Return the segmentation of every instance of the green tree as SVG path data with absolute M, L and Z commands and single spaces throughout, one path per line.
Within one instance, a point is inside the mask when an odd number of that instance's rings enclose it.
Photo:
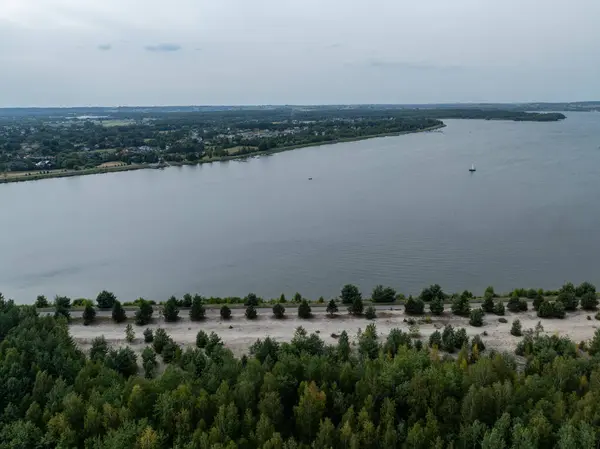
M 38 295 L 35 302 L 35 307 L 39 309 L 43 308 L 47 308 L 51 306 L 50 305 L 47 299 L 44 295 Z
M 178 321 L 179 317 L 179 311 L 178 302 L 176 298 L 172 295 L 164 304 L 162 310 L 162 314 L 165 322 L 174 322 Z
M 426 302 L 429 302 L 436 298 L 440 298 L 440 299 L 444 300 L 446 295 L 444 293 L 440 285 L 434 284 L 424 289 L 423 289 L 420 295 L 420 299 Z
M 522 329 L 520 320 L 517 319 L 513 321 L 510 333 L 514 336 L 522 336 Z
M 201 330 L 197 333 L 196 340 L 196 346 L 199 348 L 205 348 L 208 343 L 208 336 L 205 331 Z
M 125 321 L 126 321 L 127 317 L 126 313 L 120 302 L 117 300 L 115 300 L 112 309 L 112 319 L 117 323 L 121 323 Z
M 331 299 L 328 304 L 326 310 L 326 311 L 330 317 L 333 317 L 338 311 L 338 307 L 336 301 L 333 299 Z
M 134 352 L 128 347 L 124 348 L 120 348 L 117 350 L 110 350 L 105 359 L 106 366 L 116 371 L 120 374 L 126 377 L 129 377 L 137 374 L 138 369 L 137 362 L 137 358 Z
M 92 324 L 95 320 L 96 316 L 96 311 L 92 304 L 91 303 L 87 303 L 84 309 L 83 314 L 83 324 L 87 326 L 88 325 Z
M 498 301 L 495 305 L 494 308 L 494 312 L 496 315 L 503 316 L 505 315 L 505 307 L 502 301 Z
M 464 295 L 459 296 L 454 296 L 452 300 L 451 308 L 453 315 L 465 316 L 469 316 L 471 311 L 470 306 L 469 298 Z
M 357 297 L 348 309 L 348 310 L 351 315 L 358 316 L 362 315 L 364 307 L 363 304 L 362 299 Z
M 392 302 L 395 300 L 396 292 L 393 288 L 389 287 L 384 287 L 381 285 L 377 285 L 373 290 L 371 296 L 372 301 L 379 303 Z
M 161 354 L 163 349 L 166 345 L 171 339 L 165 330 L 161 328 L 157 328 L 155 332 L 152 344 L 154 349 L 157 354 Z
M 279 302 L 282 303 L 282 304 L 287 302 L 285 295 L 285 294 L 282 293 L 280 297 Z
M 470 316 L 469 324 L 476 327 L 479 327 L 483 325 L 484 311 L 480 308 L 471 311 Z
M 440 349 L 442 349 L 442 337 L 441 333 L 437 330 L 430 335 L 428 343 L 430 347 L 434 347 L 435 346 Z
M 340 335 L 338 342 L 337 351 L 337 356 L 343 361 L 347 361 L 349 358 L 351 352 L 351 348 L 349 338 L 347 333 L 344 329 Z
M 299 304 L 302 300 L 302 295 L 298 292 L 297 291 L 294 295 L 293 300 L 294 303 L 298 303 Z
M 106 356 L 108 352 L 109 348 L 108 343 L 103 335 L 92 340 L 92 343 L 89 356 L 90 356 L 90 360 L 95 361 L 103 361 Z
M 104 290 L 98 294 L 96 300 L 99 309 L 112 309 L 113 306 L 116 300 L 116 296 L 112 293 Z
M 294 407 L 294 413 L 297 431 L 299 436 L 307 443 L 313 441 L 319 429 L 319 424 L 326 409 L 326 397 L 325 393 L 319 390 L 314 382 L 303 382 L 300 386 L 299 390 L 301 393 L 299 400 L 298 405 Z
M 572 283 L 568 282 L 562 286 L 557 297 L 557 301 L 561 301 L 566 311 L 572 311 L 576 310 L 578 305 L 579 301 L 576 295 L 576 289 Z
M 135 333 L 131 324 L 127 324 L 125 331 L 126 339 L 126 341 L 129 343 L 133 343 L 133 342 L 135 339 Z
M 577 286 L 575 290 L 575 293 L 577 297 L 581 298 L 587 294 L 591 294 L 595 296 L 596 296 L 596 286 L 586 281 Z
M 312 317 L 312 313 L 310 305 L 309 305 L 307 300 L 304 299 L 301 303 L 298 308 L 298 317 L 303 319 L 307 319 Z
M 430 309 L 430 312 L 434 315 L 438 316 L 443 314 L 444 310 L 444 303 L 443 299 L 439 297 L 434 297 L 436 298 L 432 299 L 429 305 Z
M 486 289 L 486 292 L 484 296 L 484 300 L 481 306 L 485 313 L 494 313 L 495 304 L 494 301 L 494 296 L 493 292 L 489 293 Z M 518 302 L 518 298 L 517 296 L 517 300 Z M 510 306 L 510 302 L 509 300 L 509 304 Z
M 257 310 L 254 306 L 250 305 L 251 306 L 246 307 L 245 314 L 246 318 L 252 320 L 256 319 L 258 315 Z
M 183 295 L 182 302 L 182 307 L 187 308 L 193 307 L 192 306 L 194 299 L 190 293 L 187 293 Z M 194 296 L 200 298 L 200 301 L 202 301 L 202 299 L 200 295 L 196 295 Z
M 589 311 L 593 311 L 597 310 L 599 301 L 597 296 L 596 293 L 589 292 L 585 292 L 581 297 L 580 301 L 582 309 Z
M 259 303 L 259 300 L 257 296 L 253 293 L 249 293 L 245 298 L 244 305 L 248 307 L 249 306 L 258 307 Z
M 281 319 L 285 317 L 285 307 L 280 303 L 278 303 L 273 306 L 272 310 L 273 314 L 277 319 Z
M 55 312 L 54 317 L 60 317 L 60 316 L 64 317 L 68 320 L 70 320 L 71 299 L 67 297 L 57 295 L 55 298 L 54 303 Z
M 152 329 L 148 328 L 147 327 L 143 333 L 144 337 L 144 342 L 147 343 L 152 343 L 154 338 L 154 335 Z
M 369 306 L 365 311 L 365 318 L 366 318 L 370 320 L 375 319 L 377 315 L 376 313 L 376 309 L 372 306 Z
M 358 299 L 362 301 L 362 295 L 357 286 L 351 284 L 347 284 L 342 288 L 341 293 L 342 304 L 352 304 Z
M 425 304 L 423 300 L 419 298 L 414 298 L 411 296 L 405 301 L 405 313 L 409 315 L 420 315 L 424 313 Z
M 190 320 L 193 321 L 200 321 L 205 319 L 206 311 L 204 306 L 202 297 L 198 295 L 195 295 L 192 301 L 191 308 L 189 312 Z
M 141 326 L 149 325 L 152 319 L 153 312 L 153 308 L 151 304 L 146 300 L 140 298 L 138 301 L 139 305 L 139 309 L 135 314 L 135 324 Z
M 223 305 L 220 310 L 220 315 L 223 320 L 229 320 L 231 317 L 231 310 L 227 305 Z

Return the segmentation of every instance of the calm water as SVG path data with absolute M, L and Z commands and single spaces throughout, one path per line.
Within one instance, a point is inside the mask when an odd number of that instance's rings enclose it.
M 554 288 L 566 280 L 600 282 L 600 113 L 573 113 L 560 123 L 526 123 L 447 120 L 443 131 L 303 149 L 245 161 L 0 185 L 0 291 L 20 302 L 32 302 L 37 294 L 93 297 L 100 289 L 110 289 L 126 301 L 141 296 L 158 300 L 192 291 L 208 295 L 243 295 L 250 291 L 267 296 L 299 292 L 308 297 L 336 295 L 342 285 L 352 281 L 368 292 L 378 282 L 410 294 L 435 281 L 451 292 L 467 288 L 479 293 L 490 284 L 503 291 L 517 286 Z M 473 161 L 478 172 L 467 172 Z

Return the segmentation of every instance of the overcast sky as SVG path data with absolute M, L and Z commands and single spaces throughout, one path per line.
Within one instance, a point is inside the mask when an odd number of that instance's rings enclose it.
M 227 104 L 421 103 L 600 100 L 600 0 L 167 0 L 0 0 L 0 106 L 159 105 Z

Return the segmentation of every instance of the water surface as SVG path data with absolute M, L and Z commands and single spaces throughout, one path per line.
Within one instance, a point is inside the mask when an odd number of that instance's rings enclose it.
M 101 289 L 110 289 L 125 301 L 141 296 L 158 300 L 192 291 L 207 295 L 245 295 L 249 290 L 268 297 L 298 291 L 309 298 L 337 295 L 341 286 L 352 281 L 368 292 L 378 282 L 413 294 L 429 283 L 440 283 L 448 292 L 469 289 L 479 293 L 490 284 L 503 291 L 517 286 L 554 288 L 566 280 L 600 282 L 600 113 L 571 113 L 565 121 L 553 123 L 527 123 L 449 119 L 443 131 L 300 149 L 250 160 L 0 185 L 2 224 L 0 234 L 0 291 L 20 302 L 32 302 L 37 294 L 93 297 Z M 476 163 L 477 173 L 468 173 L 471 163 Z

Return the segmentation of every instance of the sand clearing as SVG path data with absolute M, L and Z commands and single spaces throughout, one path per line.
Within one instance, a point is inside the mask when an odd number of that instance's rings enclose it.
M 238 356 L 248 352 L 248 348 L 259 338 L 263 339 L 268 336 L 282 342 L 291 340 L 298 325 L 304 327 L 308 333 L 318 332 L 321 338 L 328 344 L 333 344 L 337 341 L 331 334 L 339 334 L 345 329 L 353 340 L 359 329 L 364 329 L 370 323 L 374 323 L 382 339 L 395 327 L 407 332 L 410 326 L 403 320 L 409 318 L 404 313 L 403 308 L 395 307 L 391 310 L 379 310 L 376 319 L 371 321 L 364 318 L 355 318 L 343 313 L 331 319 L 320 307 L 312 319 L 304 320 L 295 316 L 296 308 L 289 306 L 286 312 L 290 315 L 284 320 L 275 320 L 267 309 L 260 309 L 258 320 L 246 320 L 243 310 L 233 310 L 232 319 L 225 321 L 220 319 L 218 310 L 207 310 L 207 319 L 201 322 L 191 322 L 182 310 L 180 322 L 174 323 L 166 323 L 159 319 L 147 327 L 154 329 L 161 327 L 178 343 L 183 346 L 194 345 L 197 332 L 201 329 L 208 333 L 213 332 L 217 333 L 228 347 Z M 568 336 L 575 342 L 591 339 L 600 322 L 595 320 L 592 312 L 579 311 L 567 314 L 566 319 L 539 319 L 530 306 L 530 311 L 516 314 L 506 312 L 507 323 L 500 323 L 496 315 L 486 314 L 484 327 L 469 326 L 468 319 L 451 315 L 449 311 L 439 317 L 433 317 L 430 324 L 423 323 L 419 325 L 420 334 L 425 341 L 436 329 L 440 329 L 448 323 L 455 327 L 465 327 L 470 338 L 479 334 L 488 348 L 512 352 L 521 338 L 510 335 L 511 326 L 514 319 L 520 319 L 523 330 L 535 327 L 540 320 L 546 333 Z M 95 325 L 72 324 L 70 328 L 73 338 L 80 347 L 85 350 L 89 349 L 92 339 L 103 334 L 112 346 L 128 345 L 125 339 L 125 328 L 127 323 L 117 324 L 110 321 L 100 321 Z M 145 327 L 134 326 L 136 340 L 130 346 L 139 353 L 145 346 L 142 333 Z M 587 319 L 588 314 L 592 320 Z

